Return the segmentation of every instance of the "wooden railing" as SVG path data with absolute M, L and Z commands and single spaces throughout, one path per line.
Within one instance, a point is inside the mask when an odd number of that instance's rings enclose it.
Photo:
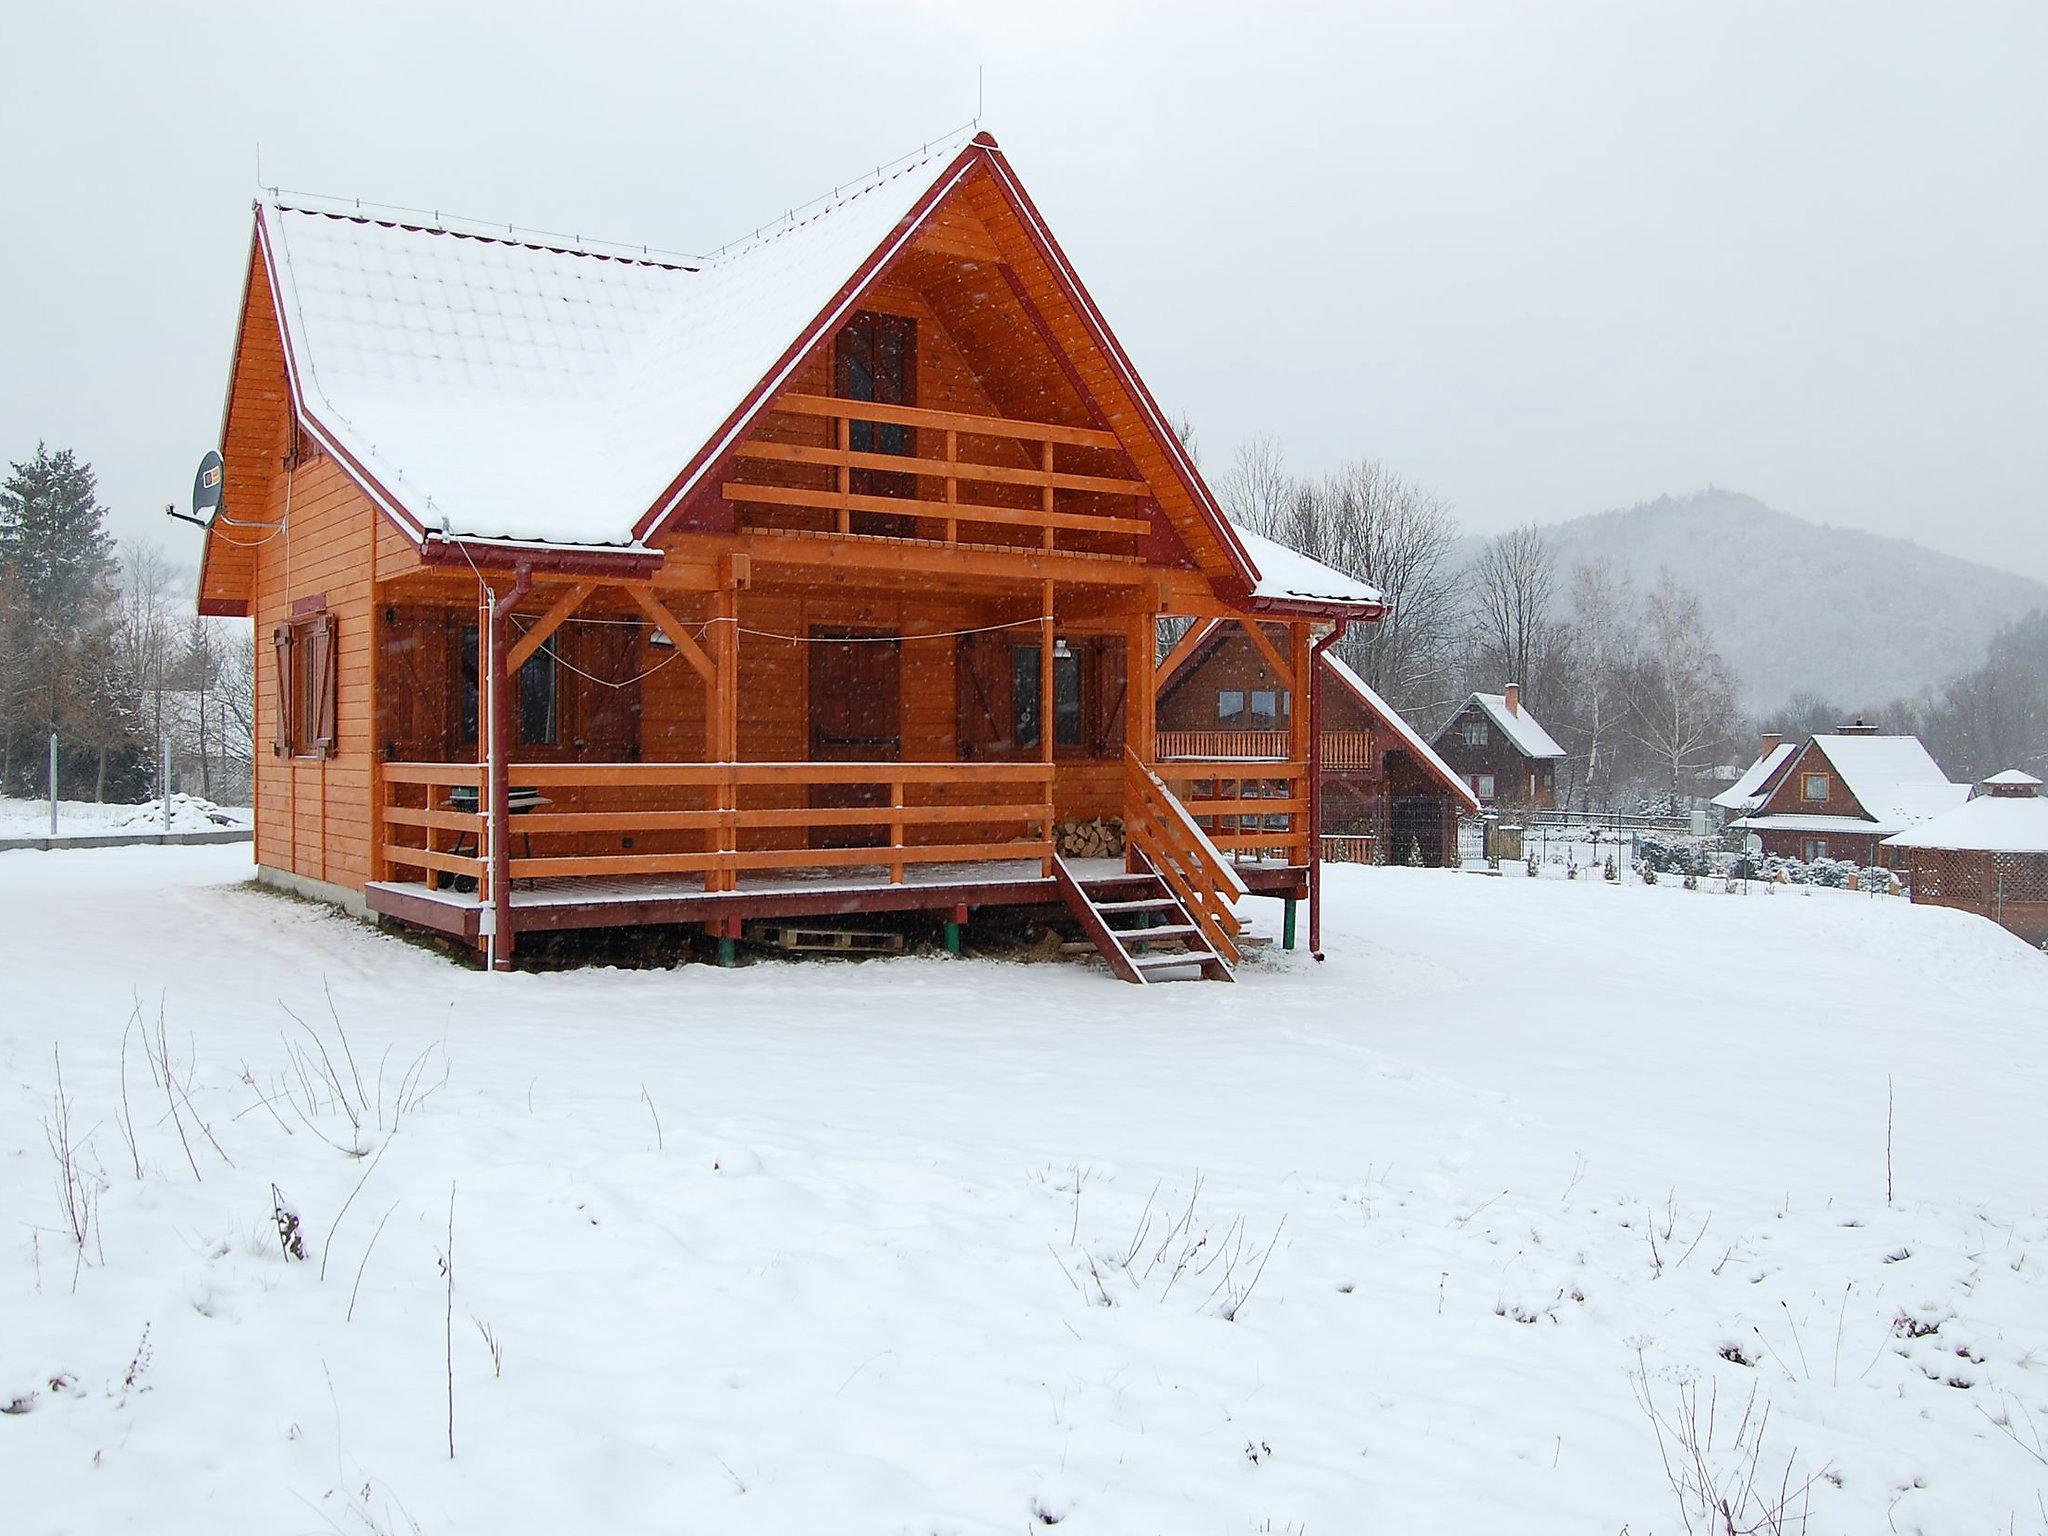
M 1287 761 L 1293 749 L 1290 734 L 1283 731 L 1161 731 L 1156 736 L 1155 755 L 1159 760 L 1206 759 L 1261 761 Z M 1370 732 L 1323 732 L 1321 766 L 1335 770 L 1369 769 L 1373 766 L 1373 738 Z
M 1233 905 L 1249 892 L 1231 862 L 1159 778 L 1127 747 L 1125 751 L 1125 831 L 1127 847 L 1142 855 L 1181 902 L 1216 953 L 1234 966 L 1242 957 L 1234 937 L 1242 930 Z
M 735 889 L 741 875 L 793 869 L 886 868 L 890 883 L 903 884 L 909 864 L 1030 858 L 1048 870 L 1053 848 L 1052 764 L 1042 763 L 543 763 L 511 765 L 508 776 L 515 790 L 534 791 L 548 803 L 507 818 L 510 879 L 702 875 L 706 892 Z M 387 797 L 422 789 L 425 803 L 383 805 L 382 855 L 389 865 L 479 879 L 483 816 L 446 807 L 442 791 L 479 786 L 482 770 L 475 764 L 384 764 Z M 818 788 L 866 791 L 874 802 L 823 806 L 805 803 Z M 810 846 L 813 832 L 870 832 L 857 846 Z M 460 853 L 436 845 L 444 831 L 467 841 Z
M 378 808 L 382 823 L 376 830 L 384 863 L 425 871 L 429 876 L 448 875 L 481 883 L 484 867 L 482 858 L 484 817 L 478 812 L 448 809 L 444 804 L 448 791 L 460 788 L 480 792 L 485 769 L 478 763 L 392 763 L 381 764 L 377 776 L 386 802 Z M 401 828 L 417 832 L 422 840 L 416 846 L 399 840 L 409 834 Z M 420 804 L 400 804 L 393 795 L 420 799 Z M 454 834 L 453 843 L 443 846 L 441 833 Z
M 1054 497 L 1059 490 L 1136 498 L 1150 495 L 1148 483 L 1140 479 L 1064 471 L 1055 466 L 1056 447 L 1120 453 L 1122 444 L 1113 433 L 1096 429 L 800 394 L 782 395 L 770 409 L 785 416 L 827 419 L 832 425 L 831 445 L 747 439 L 736 452 L 744 460 L 833 470 L 831 487 L 729 482 L 721 490 L 726 501 L 780 507 L 833 514 L 835 532 L 850 533 L 853 513 L 873 513 L 937 525 L 929 536 L 958 543 L 962 524 L 1036 529 L 1041 548 L 1054 551 L 1059 531 L 1131 537 L 1146 533 L 1151 525 L 1144 516 L 1057 510 Z M 909 426 L 939 438 L 936 453 L 922 442 L 917 456 L 855 451 L 849 445 L 853 422 Z M 938 498 L 881 496 L 854 492 L 850 478 L 855 469 L 934 479 L 941 487 Z M 962 454 L 962 439 L 1018 443 L 1036 463 L 1028 465 L 993 463 Z M 1037 490 L 1038 506 L 996 505 L 962 499 L 963 487 L 1012 486 Z

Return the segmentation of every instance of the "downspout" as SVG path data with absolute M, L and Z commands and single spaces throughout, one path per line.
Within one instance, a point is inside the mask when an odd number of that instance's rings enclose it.
M 509 872 L 509 757 L 513 744 L 512 722 L 516 715 L 509 699 L 510 618 L 515 605 L 531 591 L 532 571 L 530 564 L 519 565 L 513 586 L 489 606 L 488 748 L 487 763 L 490 903 L 493 927 L 489 952 L 492 969 L 509 971 L 512 967 L 513 934 L 510 923 L 511 891 Z
M 1349 621 L 1340 616 L 1334 622 L 1331 631 L 1311 647 L 1309 675 L 1304 685 L 1307 695 L 1310 730 L 1308 770 L 1309 788 L 1309 919 L 1308 948 L 1317 962 L 1323 961 L 1320 924 L 1322 912 L 1322 772 L 1323 742 L 1319 664 L 1324 652 L 1344 635 Z

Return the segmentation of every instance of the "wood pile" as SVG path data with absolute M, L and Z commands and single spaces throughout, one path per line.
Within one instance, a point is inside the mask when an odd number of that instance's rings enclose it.
M 1120 858 L 1126 849 L 1122 821 L 1116 818 L 1095 818 L 1091 819 L 1066 819 L 1057 823 L 1055 840 L 1058 854 L 1070 858 Z

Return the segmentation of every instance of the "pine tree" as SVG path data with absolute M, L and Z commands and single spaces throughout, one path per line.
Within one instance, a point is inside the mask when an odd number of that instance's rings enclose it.
M 67 449 L 52 453 L 41 444 L 32 460 L 14 464 L 0 491 L 0 592 L 5 594 L 0 640 L 8 653 L 0 768 L 26 788 L 41 781 L 42 743 L 55 732 L 64 751 L 91 753 L 104 787 L 107 754 L 126 740 L 116 712 L 122 694 L 110 671 L 114 556 L 92 470 Z
M 104 585 L 114 561 L 114 541 L 103 525 L 108 510 L 98 502 L 95 473 L 67 448 L 52 454 L 40 443 L 34 458 L 14 465 L 0 492 L 0 569 L 13 574 L 31 610 L 40 618 L 64 630 L 76 630 L 89 613 L 104 606 Z

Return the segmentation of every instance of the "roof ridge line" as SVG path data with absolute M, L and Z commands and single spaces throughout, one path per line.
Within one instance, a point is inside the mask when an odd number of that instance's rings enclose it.
M 489 221 L 430 210 L 374 202 L 319 193 L 270 188 L 263 201 L 271 210 L 402 230 L 409 233 L 436 234 L 534 251 L 674 271 L 700 271 L 704 258 L 642 244 L 598 240 L 521 227 L 505 221 Z
M 835 185 L 833 191 L 788 208 L 783 216 L 757 226 L 753 230 L 707 252 L 701 259 L 706 267 L 725 264 L 816 220 L 943 156 L 954 155 L 971 143 L 980 126 L 978 118 L 953 129 L 849 182 Z

